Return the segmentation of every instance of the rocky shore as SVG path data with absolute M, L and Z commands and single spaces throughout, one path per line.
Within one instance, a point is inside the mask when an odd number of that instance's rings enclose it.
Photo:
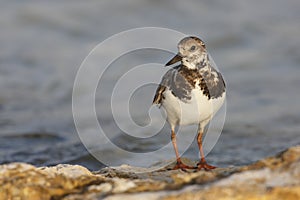
M 38 168 L 28 164 L 22 163 L 13 163 L 0 165 L 0 200 L 28 199 L 33 200 L 61 199 L 66 200 L 81 200 L 108 199 L 112 200 L 123 199 L 212 199 L 232 200 L 257 199 L 272 200 L 277 199 L 300 200 L 300 146 L 294 146 L 272 157 L 267 158 L 247 166 L 224 168 L 219 168 L 212 171 L 186 172 L 178 170 L 166 170 L 171 166 L 155 171 L 149 172 L 149 169 L 137 168 L 126 165 L 113 168 L 105 168 L 99 171 L 92 172 L 82 166 L 61 164 L 53 167 L 42 167 Z M 185 162 L 191 162 L 186 159 Z

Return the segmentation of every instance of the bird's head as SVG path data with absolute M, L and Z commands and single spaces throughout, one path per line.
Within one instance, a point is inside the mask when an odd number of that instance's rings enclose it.
M 194 68 L 207 57 L 207 53 L 206 48 L 204 42 L 200 39 L 196 37 L 192 36 L 188 37 L 186 37 L 181 40 L 178 44 L 178 53 L 165 65 L 167 66 L 171 65 L 180 61 L 182 62 L 182 64 L 190 68 Z

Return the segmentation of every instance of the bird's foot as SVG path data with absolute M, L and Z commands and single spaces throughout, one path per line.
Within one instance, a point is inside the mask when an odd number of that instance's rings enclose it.
M 177 160 L 176 164 L 175 165 L 172 170 L 175 170 L 180 169 L 184 171 L 187 171 L 187 169 L 194 169 L 194 167 L 193 166 L 189 166 L 183 163 L 182 162 L 181 160 Z
M 199 163 L 197 163 L 197 165 L 196 170 L 199 171 L 202 169 L 203 169 L 207 171 L 217 168 L 217 167 L 207 164 L 208 163 L 204 160 L 206 159 L 201 159 Z

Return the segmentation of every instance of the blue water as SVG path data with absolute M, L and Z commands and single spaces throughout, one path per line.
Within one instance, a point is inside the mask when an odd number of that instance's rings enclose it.
M 72 117 L 72 90 L 75 77 L 81 63 L 88 54 L 97 44 L 116 33 L 136 27 L 153 26 L 175 29 L 184 33 L 200 36 L 205 42 L 212 56 L 224 75 L 227 85 L 227 114 L 223 132 L 217 144 L 208 156 L 208 160 L 217 165 L 221 166 L 246 164 L 275 153 L 295 144 L 300 144 L 300 106 L 299 102 L 300 96 L 299 88 L 300 82 L 300 30 L 299 26 L 300 12 L 300 2 L 295 0 L 275 1 L 248 1 L 230 0 L 225 2 L 211 1 L 157 1 L 119 0 L 121 1 L 82 2 L 78 1 L 71 4 L 66 1 L 9 1 L 0 3 L 0 157 L 0 163 L 19 161 L 40 165 L 51 165 L 59 163 L 82 164 L 93 170 L 104 166 L 87 153 L 77 134 Z M 162 130 L 167 134 L 141 143 L 135 143 L 118 132 L 113 133 L 112 139 L 127 148 L 136 151 L 149 151 L 162 146 L 169 141 L 168 126 Z M 82 118 L 88 120 L 90 116 L 86 113 L 85 94 L 84 89 L 78 98 L 82 100 Z M 162 63 L 168 61 L 171 55 L 167 53 L 161 55 L 151 54 L 151 58 Z M 110 129 L 109 113 L 101 112 L 101 100 L 97 104 L 99 118 L 107 119 L 106 123 Z M 197 159 L 196 144 L 185 154 L 192 159 Z M 136 54 L 132 59 L 147 63 L 148 56 Z M 172 150 L 162 156 L 168 159 L 174 156 Z M 86 133 L 97 131 L 86 125 Z M 104 153 L 108 155 L 114 151 L 108 148 Z M 154 86 L 146 89 L 154 92 Z M 117 77 L 118 68 L 113 68 Z M 112 156 L 111 160 L 120 158 Z M 109 83 L 106 89 L 110 90 Z M 87 83 L 90 77 L 86 77 Z

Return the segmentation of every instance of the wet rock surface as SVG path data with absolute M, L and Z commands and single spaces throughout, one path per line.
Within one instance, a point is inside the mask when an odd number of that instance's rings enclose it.
M 224 168 L 220 168 L 210 171 L 195 171 L 184 172 L 180 170 L 167 170 L 170 166 L 158 169 L 155 165 L 151 168 L 141 168 L 124 165 L 117 167 L 105 168 L 95 172 L 92 172 L 82 166 L 61 164 L 53 167 L 42 167 L 38 168 L 28 164 L 22 163 L 11 163 L 0 166 L 0 200 L 17 199 L 29 199 L 33 200 L 46 199 L 61 199 L 66 200 L 89 199 L 142 199 L 220 199 L 224 200 L 239 199 L 262 199 L 266 200 L 271 199 L 300 199 L 300 146 L 294 146 L 279 154 L 259 161 L 248 166 Z M 184 160 L 186 163 L 192 161 Z

